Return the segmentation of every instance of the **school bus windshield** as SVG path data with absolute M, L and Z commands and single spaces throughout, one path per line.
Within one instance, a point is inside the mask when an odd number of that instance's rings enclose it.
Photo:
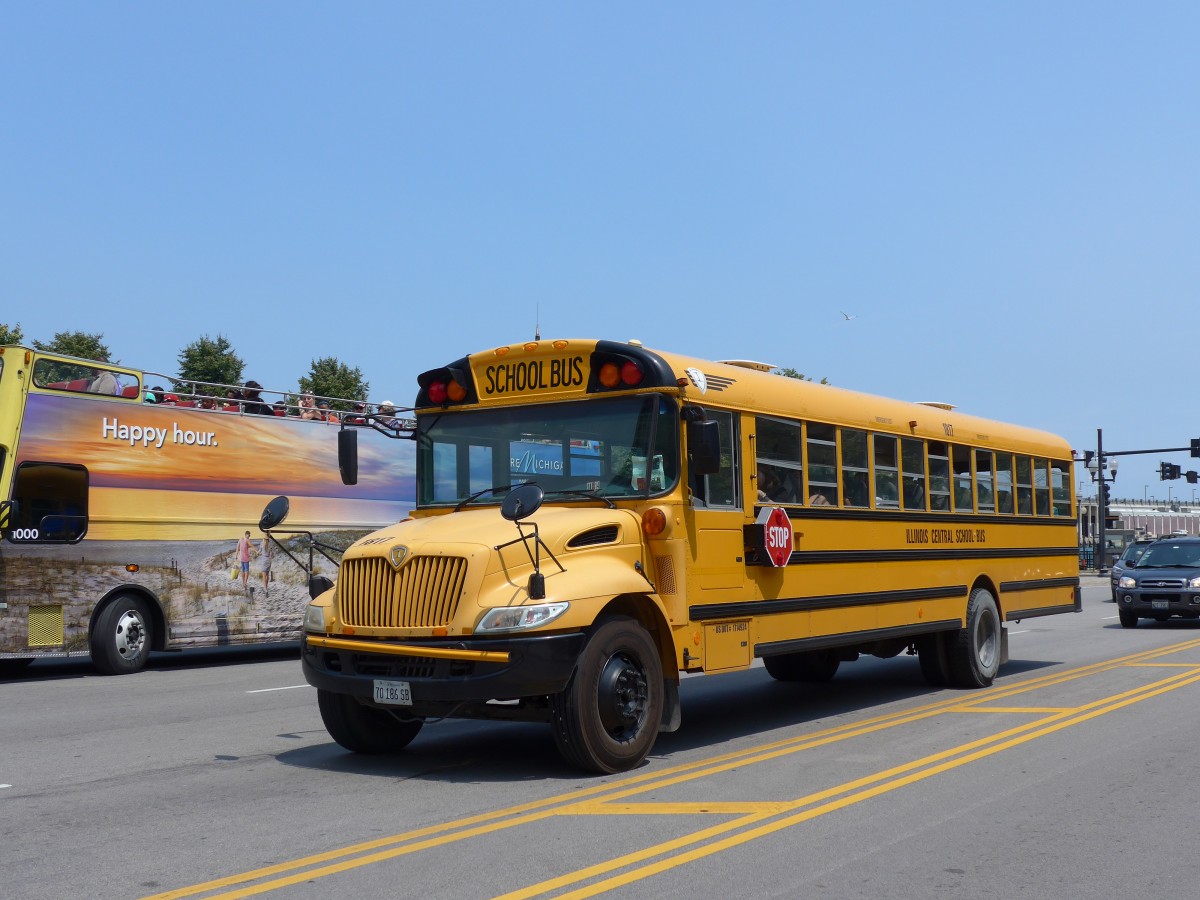
M 679 473 L 678 409 L 674 401 L 654 393 L 639 396 L 448 413 L 432 413 L 419 417 L 417 429 L 418 505 L 458 504 L 470 497 L 474 504 L 500 503 L 508 486 L 535 481 L 550 495 L 557 491 L 590 493 L 607 498 L 636 497 L 665 493 L 675 486 Z

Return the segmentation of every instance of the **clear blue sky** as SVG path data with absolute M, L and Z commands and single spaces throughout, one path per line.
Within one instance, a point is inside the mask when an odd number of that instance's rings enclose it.
M 639 338 L 650 347 L 791 366 L 845 387 L 912 399 L 949 401 L 970 412 L 1056 431 L 1083 450 L 1101 427 L 1110 450 L 1184 446 L 1200 433 L 1195 395 L 1200 173 L 1200 5 L 1193 3 L 524 3 L 105 2 L 5 3 L 0 38 L 0 319 L 43 341 L 61 329 L 100 332 L 121 362 L 169 373 L 181 348 L 204 334 L 228 336 L 253 377 L 270 387 L 292 387 L 316 357 L 333 356 L 362 369 L 374 399 L 412 402 L 417 372 L 494 345 L 532 338 L 538 316 L 543 337 Z M 1122 459 L 1116 494 L 1167 497 L 1154 456 Z

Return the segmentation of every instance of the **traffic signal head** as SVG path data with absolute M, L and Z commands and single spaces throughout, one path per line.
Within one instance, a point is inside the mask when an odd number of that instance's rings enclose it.
M 1177 464 L 1166 462 L 1160 463 L 1160 480 L 1173 480 L 1178 479 L 1181 475 L 1181 467 Z
M 1186 481 L 1190 484 L 1196 484 L 1200 479 L 1200 473 L 1193 470 L 1185 473 Z
M 1190 442 L 1190 455 L 1193 457 L 1200 457 L 1200 438 L 1193 438 Z

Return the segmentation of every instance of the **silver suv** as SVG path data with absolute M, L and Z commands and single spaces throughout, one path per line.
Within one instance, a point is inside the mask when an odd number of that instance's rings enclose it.
M 1136 540 L 1127 545 L 1121 555 L 1113 564 L 1111 568 L 1111 598 L 1113 602 L 1117 602 L 1118 584 L 1119 580 L 1129 566 L 1136 563 L 1156 539 L 1150 538 Z

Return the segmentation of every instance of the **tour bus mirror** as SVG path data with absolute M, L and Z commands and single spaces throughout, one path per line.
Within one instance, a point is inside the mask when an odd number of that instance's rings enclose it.
M 537 483 L 527 483 L 514 487 L 501 503 L 501 513 L 504 518 L 511 521 L 517 521 L 534 513 L 540 508 L 544 494 L 542 489 Z
M 282 524 L 289 512 L 290 504 L 287 496 L 277 496 L 266 505 L 259 521 L 259 530 L 266 532 Z
M 720 469 L 721 452 L 719 426 L 716 420 L 689 422 L 687 426 L 688 450 L 693 472 L 700 475 L 716 474 Z
M 344 428 L 338 431 L 338 461 L 342 484 L 351 485 L 357 484 L 358 476 L 358 461 L 357 444 L 358 432 Z
M 333 581 L 327 575 L 313 575 L 309 581 L 309 593 L 311 599 L 315 599 L 333 587 Z

